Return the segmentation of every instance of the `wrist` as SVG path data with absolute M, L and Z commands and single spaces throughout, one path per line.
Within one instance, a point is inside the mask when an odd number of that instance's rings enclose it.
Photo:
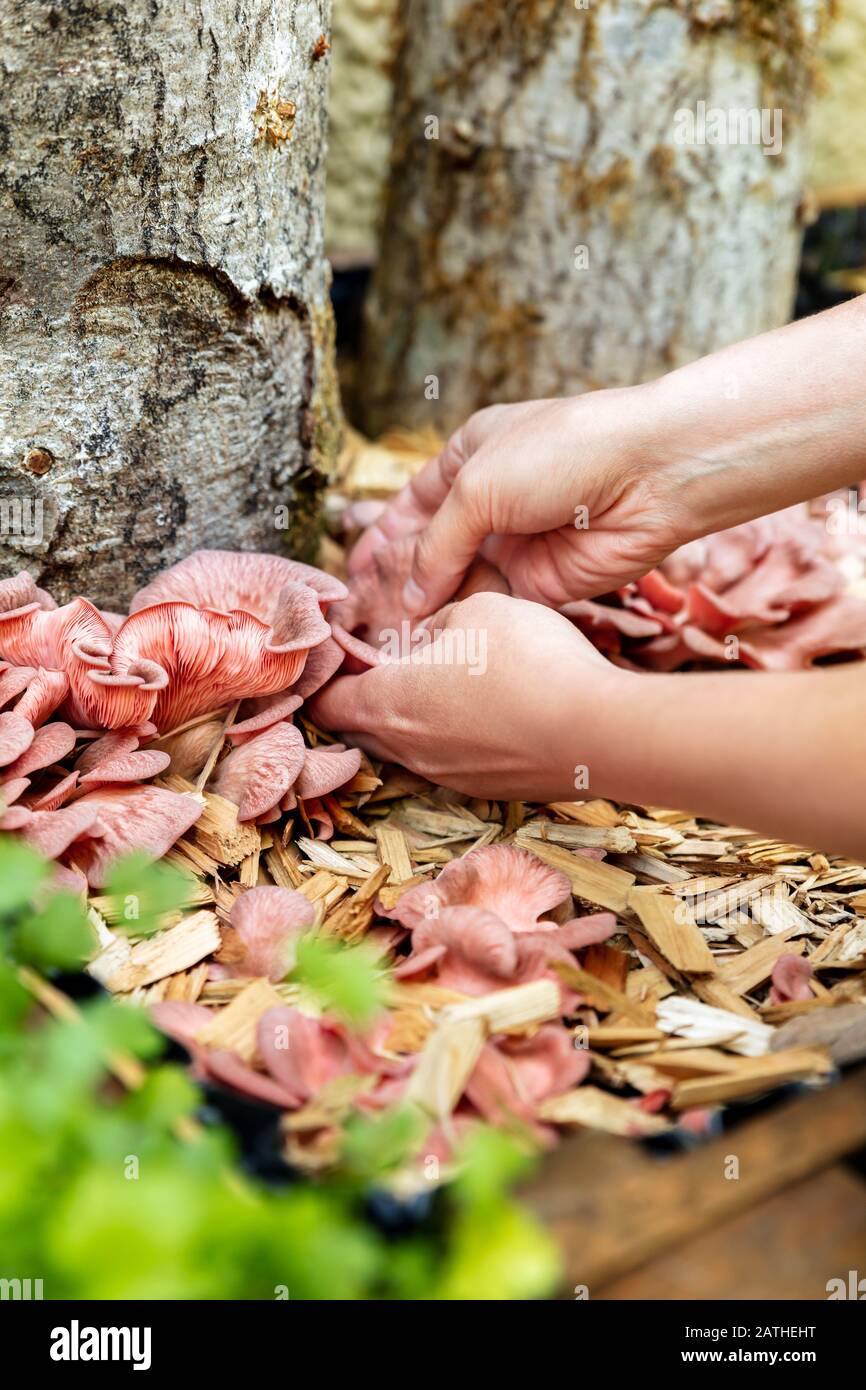
M 555 799 L 569 800 L 599 797 L 626 800 L 630 782 L 629 765 L 633 752 L 630 739 L 637 722 L 638 702 L 643 676 L 623 670 L 593 651 L 591 660 L 582 650 L 576 656 L 560 686 L 548 745 L 554 766 L 549 771 L 549 780 L 556 789 Z

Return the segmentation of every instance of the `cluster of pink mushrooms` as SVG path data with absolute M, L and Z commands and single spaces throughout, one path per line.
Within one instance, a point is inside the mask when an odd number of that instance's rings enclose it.
M 390 911 L 378 903 L 379 915 L 395 925 L 385 931 L 389 953 L 408 942 L 410 949 L 393 971 L 398 979 L 428 980 L 470 998 L 545 977 L 560 982 L 550 963 L 560 957 L 574 964 L 574 952 L 607 939 L 617 930 L 616 917 L 608 912 L 569 919 L 571 896 L 567 878 L 522 848 L 489 845 L 447 865 L 437 879 L 408 889 Z M 401 1101 L 418 1057 L 393 1053 L 386 1043 L 392 1020 L 385 1014 L 364 1038 L 330 1017 L 316 1018 L 289 1007 L 272 1008 L 259 1019 L 256 1050 L 262 1069 L 253 1068 L 230 1051 L 203 1047 L 195 1040 L 212 1015 L 203 1005 L 168 1000 L 152 1008 L 159 1026 L 191 1051 L 198 1074 L 256 1099 L 290 1110 L 306 1104 L 327 1083 L 349 1074 L 372 1078 L 358 1104 L 374 1111 Z M 481 1118 L 495 1123 L 516 1116 L 544 1139 L 549 1134 L 533 1120 L 539 1103 L 580 1083 L 589 1069 L 589 1052 L 575 1048 L 570 1034 L 557 1023 L 547 1023 L 529 1037 L 493 1037 L 487 1042 L 469 1079 L 456 1118 L 456 1126 Z M 236 978 L 265 976 L 275 982 L 283 979 L 298 936 L 310 927 L 315 912 L 303 894 L 278 887 L 257 887 L 245 893 L 236 901 L 215 969 Z M 572 1013 L 580 1000 L 561 983 L 561 1013 Z M 433 1145 L 448 1150 L 444 1136 L 433 1137 Z
M 317 569 L 278 556 L 224 552 L 198 552 L 164 572 L 133 598 L 127 618 L 101 611 L 82 597 L 60 607 L 24 573 L 0 583 L 0 734 L 0 830 L 13 831 L 58 865 L 57 880 L 72 888 L 102 887 L 109 865 L 124 853 L 140 849 L 159 859 L 201 815 L 201 799 L 152 784 L 169 771 L 187 776 L 202 769 L 224 730 L 229 750 L 213 771 L 210 787 L 238 805 L 240 820 L 267 824 L 304 798 L 308 813 L 315 817 L 321 798 L 355 776 L 361 755 L 338 744 L 309 749 L 291 716 L 340 666 L 345 656 L 325 618 L 330 604 L 347 596 L 345 585 Z M 226 708 L 237 715 L 226 728 Z
M 274 555 L 200 551 L 165 571 L 134 596 L 128 617 L 101 611 L 82 597 L 60 607 L 24 572 L 0 584 L 0 830 L 15 833 L 55 863 L 56 883 L 79 893 L 102 887 L 112 863 L 134 849 L 161 858 L 201 815 L 202 796 L 168 788 L 163 779 L 174 773 L 235 802 L 241 822 L 272 823 L 299 805 L 324 838 L 333 833 L 325 799 L 356 776 L 362 755 L 337 743 L 309 747 L 293 718 L 306 700 L 338 671 L 374 664 L 381 634 L 405 621 L 401 595 L 415 544 L 411 538 L 386 547 L 347 586 L 317 569 Z M 866 650 L 866 601 L 848 592 L 854 565 L 862 567 L 863 543 L 833 541 L 824 520 L 798 508 L 688 546 L 651 574 L 605 600 L 572 602 L 563 611 L 619 663 L 671 670 L 687 661 L 731 661 L 766 669 L 793 669 L 826 655 Z M 436 880 L 408 889 L 390 911 L 377 903 L 384 943 L 398 979 L 427 980 L 468 997 L 546 977 L 557 981 L 564 1015 L 581 1006 L 551 966 L 611 937 L 618 925 L 610 913 L 572 918 L 568 880 L 525 850 L 493 845 L 448 864 Z M 417 1059 L 387 1050 L 387 1017 L 364 1038 L 340 1023 L 287 1007 L 270 1010 L 259 1022 L 257 1069 L 227 1050 L 202 1048 L 195 1038 L 211 1014 L 197 1003 L 165 1002 L 154 1007 L 160 1027 L 190 1048 L 199 1074 L 282 1109 L 303 1106 L 330 1080 L 352 1072 L 370 1079 L 359 1103 L 376 1109 L 401 1099 Z M 529 1037 L 493 1038 L 486 1044 L 466 1087 L 454 1124 L 517 1116 L 545 1137 L 535 1118 L 538 1103 L 581 1082 L 590 1062 L 559 1024 L 549 1023 Z M 240 893 L 210 975 L 284 979 L 298 935 L 312 926 L 314 908 L 302 894 L 278 887 L 256 887 Z M 772 983 L 777 1000 L 809 992 L 802 963 L 784 956 Z M 493 567 L 479 560 L 462 591 L 508 588 Z
M 575 600 L 561 609 L 597 647 L 618 664 L 635 669 L 672 671 L 690 663 L 731 666 L 738 663 L 757 670 L 784 671 L 804 669 L 823 657 L 866 654 L 866 519 L 858 511 L 851 526 L 840 525 L 840 509 L 826 509 L 842 499 L 835 497 L 796 507 L 706 537 L 682 547 L 646 576 L 602 598 Z M 352 577 L 350 598 L 337 607 L 341 625 L 356 635 L 351 659 L 369 663 L 369 651 L 357 642 L 358 631 L 369 645 L 380 646 L 379 634 L 399 630 L 406 617 L 401 594 L 412 564 L 416 536 L 408 535 L 370 554 L 366 567 Z M 458 599 L 480 590 L 510 593 L 506 578 L 481 557 L 469 570 Z

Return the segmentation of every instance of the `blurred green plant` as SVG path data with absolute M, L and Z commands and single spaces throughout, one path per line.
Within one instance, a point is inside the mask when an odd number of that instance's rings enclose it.
M 43 1015 L 34 1001 L 41 975 L 78 966 L 95 943 L 79 901 L 48 889 L 49 868 L 19 843 L 0 836 L 0 1154 L 0 1278 L 42 1279 L 46 1299 L 471 1299 L 543 1297 L 555 1284 L 559 1263 L 553 1242 L 507 1194 L 526 1162 L 504 1135 L 481 1128 L 470 1143 L 458 1179 L 436 1199 L 437 1215 L 406 1235 L 386 1234 L 369 1220 L 370 1193 L 419 1145 L 418 1116 L 397 1110 L 375 1120 L 359 1119 L 348 1128 L 345 1169 L 336 1179 L 297 1181 L 275 1190 L 242 1172 L 232 1131 L 222 1125 L 194 1125 L 201 1094 L 181 1066 L 163 1061 L 164 1041 L 138 1008 L 99 995 L 61 1018 Z M 372 999 L 368 964 L 324 969 L 315 950 L 301 969 L 307 983 L 321 992 L 334 988 L 333 1006 L 361 1017 Z M 116 872 L 110 890 L 146 896 L 145 926 L 179 902 L 140 865 L 130 877 L 127 865 Z M 143 1084 L 131 1092 L 117 1085 L 111 1061 L 121 1055 L 145 1063 Z
M 366 945 L 347 946 L 334 939 L 310 933 L 301 937 L 297 943 L 295 967 L 291 977 L 310 992 L 321 1006 L 339 1014 L 348 1022 L 361 1025 L 369 1022 L 381 1008 L 383 1000 L 383 969 L 375 954 Z

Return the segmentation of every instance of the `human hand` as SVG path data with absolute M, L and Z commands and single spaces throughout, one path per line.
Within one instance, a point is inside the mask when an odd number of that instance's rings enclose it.
M 454 434 L 444 449 L 403 489 L 359 541 L 350 558 L 350 573 L 365 569 L 377 549 L 400 536 L 420 535 L 404 602 L 411 613 L 432 613 L 454 595 L 478 550 L 503 573 L 515 595 L 552 606 L 606 592 L 643 575 L 688 537 L 678 521 L 677 490 L 665 469 L 656 465 L 656 419 L 651 386 L 597 392 L 586 396 L 490 407 L 476 413 Z
M 550 800 L 574 798 L 577 765 L 600 773 L 613 735 L 603 733 L 613 705 L 613 692 L 634 678 L 614 667 L 562 616 L 536 604 L 494 593 L 478 593 L 428 620 L 429 643 L 409 660 L 384 663 L 360 675 L 339 677 L 315 696 L 309 706 L 314 721 L 324 728 L 336 730 L 380 760 L 400 763 L 437 784 L 473 795 L 497 798 Z

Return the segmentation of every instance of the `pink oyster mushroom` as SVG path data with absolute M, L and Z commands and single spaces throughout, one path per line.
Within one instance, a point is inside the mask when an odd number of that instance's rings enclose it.
M 555 959 L 574 962 L 571 953 L 609 938 L 618 928 L 612 913 L 600 913 L 570 920 L 560 925 L 541 915 L 561 907 L 571 899 L 568 879 L 526 850 L 510 846 L 491 846 L 478 849 L 447 865 L 435 881 L 409 889 L 385 915 L 412 930 L 412 952 L 396 967 L 395 976 L 403 979 L 432 974 L 441 986 L 475 996 L 542 977 L 560 978 L 548 968 Z M 575 1002 L 575 995 L 563 992 L 563 1008 Z
M 532 1125 L 538 1105 L 546 1099 L 561 1094 L 582 1082 L 590 1069 L 589 1051 L 574 1047 L 570 1033 L 556 1024 L 546 1024 L 530 1037 L 501 1037 L 486 1043 L 466 1087 L 465 1096 L 486 1121 L 499 1125 L 513 1115 Z
M 210 1049 L 197 1042 L 198 1035 L 213 1016 L 204 1005 L 167 1001 L 152 1006 L 151 1014 L 158 1028 L 190 1050 L 198 1076 L 217 1082 L 248 1097 L 285 1109 L 296 1109 L 315 1097 L 324 1085 L 339 1077 L 351 1074 L 377 1077 L 373 1089 L 388 1087 L 389 1099 L 397 1080 L 407 1075 L 414 1061 L 386 1057 L 375 1050 L 375 1040 L 368 1042 L 332 1018 L 311 1018 L 286 1005 L 264 1012 L 257 1026 L 257 1058 L 263 1069 L 257 1069 L 226 1049 Z
M 229 924 L 222 932 L 222 944 L 210 969 L 211 978 L 265 977 L 276 983 L 283 979 L 293 966 L 296 940 L 303 931 L 310 928 L 315 918 L 315 908 L 308 898 L 296 891 L 274 886 L 261 886 L 244 891 L 234 903 L 229 914 Z
M 236 800 L 244 818 L 274 819 L 301 798 L 310 798 L 308 814 L 330 825 L 320 798 L 352 778 L 360 764 L 360 753 L 338 745 L 308 750 L 290 720 L 305 698 L 333 675 L 345 658 L 324 617 L 329 603 L 346 596 L 345 585 L 315 569 L 277 556 L 200 551 L 159 576 L 133 599 L 129 618 L 102 613 L 82 598 L 60 608 L 25 573 L 0 583 L 0 705 L 14 705 L 0 715 L 0 829 L 18 832 L 49 856 L 69 860 L 71 873 L 98 888 L 116 856 L 138 848 L 160 858 L 200 815 L 199 801 L 145 783 L 169 769 L 194 776 L 222 735 L 223 719 L 194 723 L 201 713 L 241 704 L 229 739 L 234 747 L 215 772 L 215 787 Z M 164 747 L 141 747 L 161 731 L 181 725 Z M 85 741 L 73 768 L 62 764 L 74 755 L 79 737 Z M 70 721 L 44 723 L 57 710 Z
M 821 657 L 841 653 L 862 656 L 866 650 L 866 601 L 845 592 L 847 581 L 843 562 L 854 557 L 842 554 L 822 518 L 799 506 L 691 543 L 669 557 L 658 570 L 620 591 L 621 608 L 606 604 L 570 605 L 565 610 L 597 644 L 637 665 L 670 671 L 691 660 L 725 664 L 735 661 L 758 670 L 802 670 Z M 656 627 L 655 633 L 635 627 L 635 617 Z M 864 545 L 858 542 L 862 562 Z
M 845 592 L 850 577 L 866 568 L 866 544 L 861 536 L 840 538 L 827 523 L 827 498 L 809 506 L 801 505 L 688 544 L 642 578 L 609 595 L 566 603 L 561 609 L 597 647 L 623 666 L 671 671 L 688 662 L 742 664 L 758 669 L 785 670 L 803 669 L 822 657 L 838 654 L 866 655 L 866 600 Z M 415 503 L 407 495 L 402 520 L 408 533 L 392 540 L 376 521 L 355 547 L 350 562 L 349 598 L 335 606 L 332 616 L 335 636 L 348 652 L 350 670 L 372 665 L 387 633 L 403 630 L 402 586 L 410 570 L 418 529 Z M 479 589 L 509 592 L 507 582 L 494 566 L 480 559 L 457 598 Z
M 769 1003 L 776 1004 L 798 1001 L 807 1001 L 813 999 L 813 992 L 810 986 L 813 975 L 813 968 L 808 959 L 802 956 L 793 954 L 783 954 L 776 962 L 772 971 Z
M 129 615 L 118 627 L 84 599 L 77 598 L 60 609 L 24 574 L 0 583 L 0 660 L 7 664 L 2 675 L 8 690 L 24 681 L 23 671 L 32 672 L 15 709 L 36 724 L 59 706 L 74 725 L 112 730 L 151 719 L 160 730 L 169 730 L 201 714 L 239 700 L 283 694 L 301 677 L 309 651 L 329 639 L 330 629 L 324 617 L 328 604 L 347 595 L 344 584 L 313 568 L 279 556 L 200 550 L 161 574 L 133 598 Z

